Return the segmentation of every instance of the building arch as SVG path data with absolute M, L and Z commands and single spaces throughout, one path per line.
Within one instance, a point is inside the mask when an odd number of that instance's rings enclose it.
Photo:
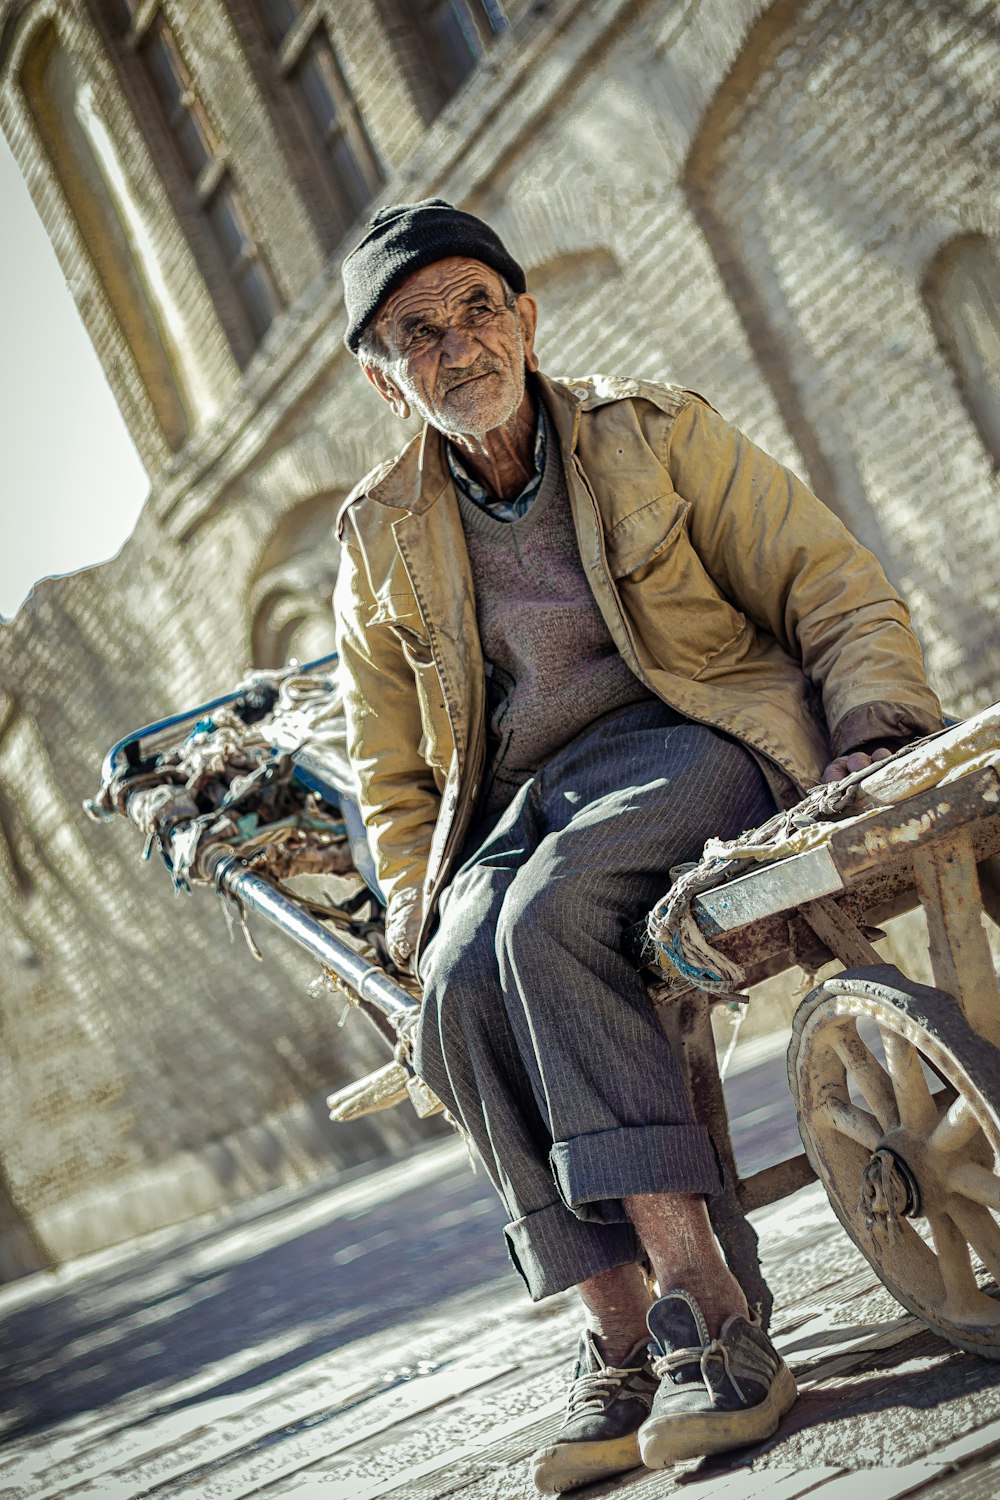
M 558 250 L 544 258 L 529 257 L 525 266 L 528 290 L 538 299 L 540 312 L 537 344 L 543 367 L 568 373 L 580 367 L 580 350 L 586 347 L 596 304 L 621 277 L 621 266 L 607 244 L 592 244 Z
M 981 186 L 1000 165 L 994 94 L 1000 46 L 995 30 L 976 26 L 973 0 L 943 8 L 928 0 L 855 0 L 848 13 L 836 0 L 778 0 L 754 24 L 735 63 L 698 124 L 681 176 L 685 192 L 814 489 L 878 555 L 892 578 L 914 602 L 932 669 L 968 707 L 997 690 L 997 594 L 972 598 L 956 584 L 965 554 L 977 570 L 979 515 L 992 487 L 991 464 L 959 398 L 922 286 L 928 259 L 957 235 L 1000 232 Z M 961 75 L 947 61 L 957 44 L 969 39 Z M 1000 577 L 1000 544 L 991 535 L 985 545 L 998 551 L 993 574 Z M 940 566 L 945 555 L 955 558 L 954 576 Z
M 249 593 L 252 657 L 255 667 L 280 667 L 293 658 L 304 662 L 335 650 L 332 596 L 340 553 L 336 535 L 336 517 L 346 492 L 337 490 L 318 493 L 298 504 L 282 518 L 261 555 Z
M 959 394 L 996 470 L 1000 470 L 1000 249 L 996 240 L 976 232 L 959 235 L 942 245 L 930 261 L 921 286 L 937 340 L 954 373 Z

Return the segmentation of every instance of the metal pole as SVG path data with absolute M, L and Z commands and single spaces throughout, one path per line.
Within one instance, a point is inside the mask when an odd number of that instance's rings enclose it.
M 373 1006 L 395 1025 L 417 1008 L 417 1001 L 385 974 L 383 970 L 367 961 L 278 891 L 266 879 L 252 873 L 231 854 L 220 862 L 215 873 L 216 883 L 232 894 L 247 907 L 260 913 L 353 988 L 359 996 Z

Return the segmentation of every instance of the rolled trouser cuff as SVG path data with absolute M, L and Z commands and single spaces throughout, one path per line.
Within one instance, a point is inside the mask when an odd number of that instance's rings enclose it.
M 512 1264 L 523 1280 L 532 1300 L 536 1301 L 572 1287 L 601 1272 L 642 1259 L 644 1254 L 630 1223 L 597 1223 L 580 1221 L 563 1203 L 556 1202 L 507 1224 L 504 1231 Z
M 721 1191 L 721 1177 L 716 1154 L 707 1128 L 696 1124 L 628 1126 L 582 1135 L 552 1145 L 549 1160 L 557 1188 L 564 1203 L 571 1209 L 591 1202 L 647 1193 L 679 1193 L 711 1195 Z

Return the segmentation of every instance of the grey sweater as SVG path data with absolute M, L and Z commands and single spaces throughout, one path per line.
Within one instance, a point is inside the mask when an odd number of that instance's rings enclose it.
M 498 520 L 456 489 L 475 585 L 479 630 L 486 667 L 487 717 L 487 771 L 480 807 L 485 816 L 496 817 L 523 784 L 547 759 L 597 719 L 618 708 L 653 697 L 621 656 L 598 608 L 581 563 L 557 435 L 546 417 L 547 455 L 540 490 L 526 515 L 513 521 Z

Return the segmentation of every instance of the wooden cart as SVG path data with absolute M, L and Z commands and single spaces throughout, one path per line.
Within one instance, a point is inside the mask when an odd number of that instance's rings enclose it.
M 993 709 L 951 732 L 988 749 L 968 775 L 889 803 L 862 820 L 830 823 L 817 846 L 703 889 L 690 906 L 695 921 L 718 951 L 739 961 L 748 985 L 797 965 L 814 972 L 833 958 L 845 968 L 806 995 L 794 1018 L 787 1069 L 805 1151 L 744 1179 L 736 1169 L 711 1023 L 712 994 L 654 978 L 649 991 L 688 1077 L 696 1112 L 711 1133 L 723 1169 L 724 1191 L 709 1201 L 716 1232 L 750 1302 L 768 1318 L 771 1298 L 760 1272 L 755 1232 L 744 1216 L 819 1177 L 848 1233 L 898 1300 L 948 1340 L 992 1358 L 1000 1358 L 1000 1303 L 987 1284 L 1000 1276 L 1000 993 L 982 915 L 1000 923 L 1000 754 L 1000 711 Z M 418 1004 L 373 954 L 358 951 L 308 907 L 283 891 L 237 848 L 222 840 L 203 859 L 203 881 L 281 930 L 348 986 L 391 1046 Z M 179 835 L 200 813 L 174 771 L 159 773 L 162 751 L 200 729 L 223 709 L 256 723 L 279 676 L 263 684 L 255 679 L 211 703 L 139 730 L 114 746 L 105 761 L 102 792 L 88 807 L 94 817 L 125 813 L 169 857 Z M 883 963 L 873 944 L 873 927 L 919 904 L 926 915 L 933 988 Z M 352 821 L 346 781 L 298 751 L 260 769 L 298 778 L 337 817 Z M 331 657 L 294 670 L 319 675 L 335 693 Z M 871 776 L 869 786 L 904 762 L 898 756 Z
M 723 1169 L 726 1193 L 712 1204 L 716 1231 L 750 1301 L 768 1315 L 771 1301 L 757 1261 L 756 1236 L 743 1214 L 783 1197 L 818 1176 L 847 1232 L 895 1298 L 949 1341 L 990 1358 L 1000 1358 L 1000 1216 L 1000 990 L 982 913 L 1000 924 L 996 855 L 1000 852 L 1000 771 L 987 765 L 831 831 L 822 845 L 750 871 L 693 898 L 691 913 L 717 950 L 740 961 L 750 985 L 796 964 L 813 972 L 833 958 L 845 967 L 807 994 L 795 1014 L 788 1054 L 788 1071 L 804 1153 L 743 1179 L 736 1170 L 710 1017 L 714 997 L 698 989 L 653 983 L 661 1020 L 685 1066 L 697 1114 L 711 1132 Z M 880 923 L 920 904 L 926 917 L 933 988 L 886 964 L 873 945 Z

